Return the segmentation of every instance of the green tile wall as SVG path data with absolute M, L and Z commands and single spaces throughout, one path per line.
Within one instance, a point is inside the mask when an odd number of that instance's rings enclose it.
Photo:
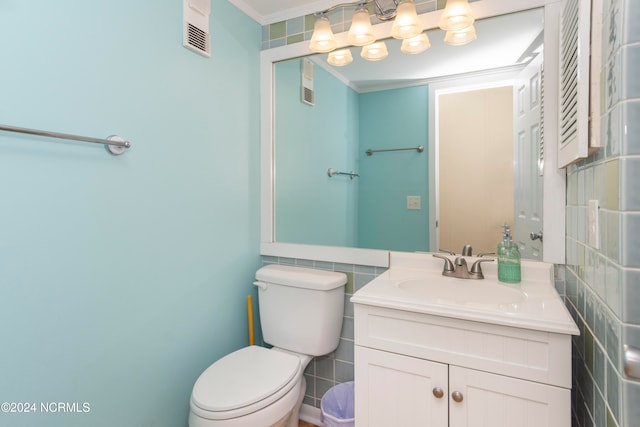
M 602 49 L 605 92 L 601 139 L 603 146 L 597 154 L 567 169 L 567 237 L 567 264 L 558 269 L 565 282 L 566 303 L 582 334 L 573 340 L 573 378 L 572 423 L 573 427 L 630 427 L 640 425 L 640 382 L 624 375 L 622 345 L 627 344 L 640 348 L 640 197 L 640 164 L 637 160 L 640 134 L 634 131 L 640 120 L 640 88 L 637 77 L 640 68 L 640 2 L 625 0 L 604 1 Z M 589 245 L 587 223 L 588 218 L 587 205 L 589 200 L 599 200 L 600 247 L 596 248 Z

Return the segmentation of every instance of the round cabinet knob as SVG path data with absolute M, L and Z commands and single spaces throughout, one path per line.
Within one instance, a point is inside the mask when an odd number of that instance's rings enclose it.
M 433 395 L 437 398 L 441 398 L 444 396 L 444 392 L 442 388 L 438 387 L 435 387 L 432 392 L 433 392 Z
M 463 401 L 463 394 L 458 391 L 454 391 L 451 396 L 454 401 L 459 403 Z

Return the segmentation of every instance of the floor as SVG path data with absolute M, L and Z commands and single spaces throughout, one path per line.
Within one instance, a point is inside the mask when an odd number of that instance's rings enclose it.
M 313 424 L 303 421 L 299 421 L 299 427 L 318 427 Z

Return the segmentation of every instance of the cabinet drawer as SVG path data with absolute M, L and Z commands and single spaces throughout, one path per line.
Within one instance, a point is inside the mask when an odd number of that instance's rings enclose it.
M 475 369 L 567 388 L 571 388 L 571 337 L 567 335 L 523 329 L 384 308 L 358 304 L 354 305 L 355 332 L 355 344 L 362 346 Z

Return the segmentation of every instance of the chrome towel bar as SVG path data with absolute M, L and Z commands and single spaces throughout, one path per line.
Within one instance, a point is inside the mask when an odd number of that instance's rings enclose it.
M 417 147 L 404 148 L 400 148 L 382 149 L 372 150 L 374 149 L 368 149 L 366 152 L 367 155 L 370 156 L 374 153 L 378 152 L 399 151 L 411 150 L 415 150 L 418 152 L 423 152 L 425 148 L 421 145 Z
M 357 177 L 361 176 L 359 174 L 352 171 L 350 172 L 345 172 L 335 171 L 334 169 L 330 168 L 329 168 L 327 172 L 327 173 L 329 177 L 333 177 L 335 175 L 346 175 L 350 177 L 350 179 L 354 179 L 352 178 Z
M 42 136 L 63 139 L 103 144 L 108 152 L 113 155 L 119 155 L 125 152 L 131 146 L 130 142 L 125 140 L 119 136 L 115 135 L 111 135 L 106 139 L 102 139 L 55 132 L 54 132 L 23 128 L 4 125 L 0 125 L 0 130 L 5 131 L 19 133 Z

